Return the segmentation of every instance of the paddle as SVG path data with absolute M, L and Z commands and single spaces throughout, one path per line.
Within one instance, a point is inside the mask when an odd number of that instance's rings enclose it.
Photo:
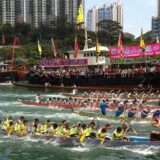
M 125 120 L 125 123 L 126 121 L 131 128 L 135 135 L 138 135 L 137 131 L 136 131 L 130 123 L 129 121 Z
M 103 145 L 105 140 L 105 138 L 103 138 L 100 143 L 100 145 Z
M 84 141 L 86 135 L 84 134 L 79 138 L 81 139 L 79 139 L 81 143 Z

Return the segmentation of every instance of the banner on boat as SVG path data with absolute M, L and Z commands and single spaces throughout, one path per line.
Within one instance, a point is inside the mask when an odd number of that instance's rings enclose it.
M 142 52 L 140 46 L 130 46 L 126 47 L 123 47 L 122 51 L 120 48 L 116 47 L 110 48 L 110 59 L 128 58 L 137 58 L 142 57 Z M 148 44 L 150 45 L 146 45 L 145 50 L 144 56 L 160 56 L 160 44 Z
M 86 59 L 72 59 L 62 60 L 58 59 L 55 59 L 51 60 L 41 60 L 41 66 L 46 67 L 53 67 L 68 66 L 73 66 L 84 65 L 88 65 L 88 60 Z

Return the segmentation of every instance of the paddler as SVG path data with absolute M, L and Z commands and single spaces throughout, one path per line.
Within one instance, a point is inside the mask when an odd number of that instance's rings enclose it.
M 19 121 L 15 121 L 14 126 L 14 132 L 19 132 L 21 127 L 21 125 Z
M 128 139 L 125 135 L 132 127 L 131 126 L 127 126 L 127 125 L 123 123 L 121 127 L 117 127 L 117 128 L 113 133 L 111 139 L 112 140 L 118 140 L 129 141 L 129 137 Z
M 35 102 L 37 103 L 41 103 L 42 97 L 43 96 L 40 96 L 39 92 L 35 98 Z
M 63 133 L 62 133 L 64 126 L 67 122 L 66 120 L 63 120 L 59 125 L 57 129 L 57 135 L 59 136 L 63 136 Z
M 47 121 L 41 124 L 41 126 L 40 130 L 41 134 L 47 134 L 48 132 L 48 128 L 50 124 L 50 120 L 47 120 Z
M 86 124 L 82 124 L 82 125 L 79 135 L 81 144 L 83 142 L 86 136 L 87 132 L 87 125 Z
M 87 125 L 86 132 L 86 133 L 85 137 L 88 138 L 95 138 L 96 137 L 96 133 L 94 132 L 92 132 L 92 131 L 95 126 L 95 122 L 93 121 L 95 120 L 91 121 L 91 123 Z
M 58 124 L 57 123 L 53 123 L 53 125 L 49 128 L 48 132 L 51 137 L 54 137 L 57 133 Z
M 97 139 L 101 140 L 105 139 L 109 139 L 111 138 L 107 137 L 107 134 L 108 130 L 113 129 L 113 126 L 110 124 L 106 124 L 105 127 L 102 128 L 98 130 L 98 132 L 96 136 Z
M 20 137 L 22 137 L 26 135 L 27 133 L 27 120 L 24 120 L 21 125 L 20 129 L 20 133 L 19 131 L 20 134 Z
M 104 141 L 106 138 L 107 133 L 107 129 L 106 128 L 102 128 L 100 132 L 97 134 L 96 138 L 99 140 Z
M 69 123 L 65 123 L 65 124 L 62 131 L 63 137 L 65 139 L 70 137 L 70 128 Z
M 6 130 L 7 128 L 8 126 L 9 128 L 9 124 L 12 120 L 13 122 L 12 117 L 10 114 L 6 119 L 2 126 L 2 130 Z
M 70 130 L 70 137 L 76 137 L 78 134 L 78 130 L 80 129 L 81 123 L 79 121 L 77 124 L 72 126 Z
M 156 122 L 151 125 L 154 127 L 159 127 L 160 125 L 160 110 L 155 110 L 157 111 L 154 111 L 153 116 L 153 120 Z
M 14 125 L 13 121 L 10 121 L 9 124 L 9 126 L 7 126 L 6 131 L 8 136 L 11 136 L 13 134 L 14 130 Z
M 124 139 L 125 131 L 121 128 L 123 127 L 117 127 L 117 128 L 113 133 L 111 139 L 112 140 L 118 140 L 122 141 Z
M 147 118 L 147 117 L 150 112 L 150 110 L 148 109 L 143 109 L 141 113 L 141 118 L 143 119 Z
M 121 105 L 118 109 L 115 114 L 116 117 L 120 117 L 124 111 L 124 107 Z

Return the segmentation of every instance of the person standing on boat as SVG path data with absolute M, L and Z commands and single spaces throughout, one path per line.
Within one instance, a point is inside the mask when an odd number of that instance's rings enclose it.
M 73 89 L 72 92 L 73 95 L 76 95 L 78 90 L 77 89 Z
M 106 102 L 103 98 L 103 100 L 100 104 L 100 107 L 102 115 L 106 115 L 106 110 L 108 107 Z
M 35 98 L 35 102 L 37 103 L 41 103 L 42 97 L 43 96 L 40 96 L 39 92 Z

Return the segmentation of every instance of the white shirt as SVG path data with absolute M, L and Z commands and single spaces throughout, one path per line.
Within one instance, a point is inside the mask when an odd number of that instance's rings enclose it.
M 36 103 L 40 103 L 41 102 L 40 97 L 41 96 L 36 96 L 35 101 Z

